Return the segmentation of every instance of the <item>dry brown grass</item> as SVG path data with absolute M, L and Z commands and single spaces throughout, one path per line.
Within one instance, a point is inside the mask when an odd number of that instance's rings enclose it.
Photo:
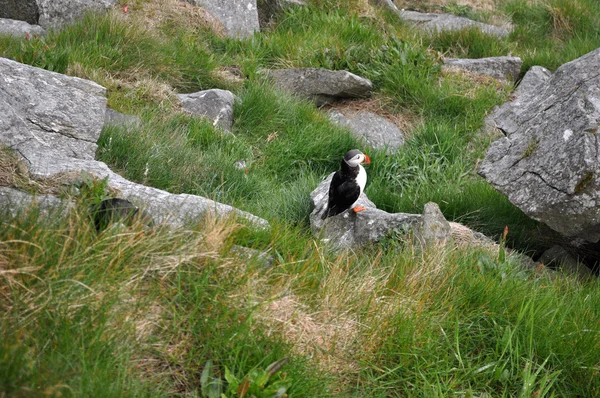
M 134 23 L 138 26 L 143 26 L 154 34 L 159 34 L 161 29 L 167 24 L 181 26 L 193 27 L 198 30 L 209 29 L 219 35 L 224 36 L 225 32 L 225 28 L 219 20 L 214 17 L 203 8 L 180 0 L 155 0 L 151 1 L 142 1 L 135 5 L 128 8 L 128 12 L 124 13 L 122 7 L 118 7 L 113 10 L 113 14 L 119 18 Z
M 326 108 L 336 110 L 346 115 L 350 115 L 361 111 L 373 113 L 385 118 L 398 127 L 406 136 L 410 136 L 411 131 L 416 127 L 422 123 L 422 121 L 419 116 L 408 111 L 396 112 L 392 110 L 390 99 L 382 96 L 376 96 L 374 97 L 365 99 L 347 100 L 340 101 L 332 104 Z

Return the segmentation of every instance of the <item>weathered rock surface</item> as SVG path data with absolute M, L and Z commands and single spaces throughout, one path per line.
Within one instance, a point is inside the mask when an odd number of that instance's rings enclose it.
M 420 225 L 418 236 L 422 241 L 422 244 L 438 246 L 444 246 L 452 237 L 452 229 L 450 223 L 446 220 L 441 211 L 436 203 L 430 202 L 425 204 L 423 214 L 422 221 Z
M 240 99 L 230 91 L 217 89 L 212 89 L 189 94 L 178 94 L 177 96 L 181 101 L 185 111 L 191 114 L 204 117 L 211 121 L 215 125 L 219 126 L 227 131 L 231 131 L 233 123 L 233 114 L 235 101 Z
M 70 202 L 51 195 L 46 195 L 34 196 L 10 187 L 0 187 L 0 215 L 7 210 L 10 215 L 15 216 L 22 210 L 31 208 L 32 206 L 36 206 L 42 214 L 62 214 L 74 205 Z
M 0 18 L 0 34 L 11 35 L 17 37 L 24 37 L 28 35 L 31 36 L 36 35 L 40 36 L 45 33 L 44 29 L 38 25 L 33 25 L 23 21 L 10 19 Z
M 355 137 L 364 141 L 373 148 L 378 149 L 384 149 L 389 153 L 395 153 L 404 143 L 404 136 L 401 130 L 397 126 L 386 119 L 373 113 L 363 111 L 344 114 L 338 111 L 334 110 L 329 113 L 330 119 L 336 123 L 345 127 L 349 127 Z
M 355 214 L 351 209 L 336 216 L 330 217 L 323 220 L 321 218 L 327 207 L 329 186 L 334 173 L 331 173 L 311 194 L 311 200 L 314 208 L 310 216 L 311 231 L 335 249 L 345 249 L 356 248 L 370 242 L 378 241 L 386 235 L 393 232 L 408 232 L 415 228 L 421 222 L 422 216 L 413 214 L 399 213 L 393 214 L 377 209 L 374 203 L 370 201 L 363 192 L 355 205 L 366 207 L 364 211 Z
M 51 150 L 57 156 L 85 159 L 94 159 L 97 139 L 103 126 L 106 107 L 105 88 L 93 82 L 32 67 L 8 59 L 0 58 L 0 112 L 3 116 L 0 120 L 0 135 L 4 144 L 10 147 L 27 159 L 30 155 Z
M 8 19 L 24 21 L 30 24 L 38 24 L 39 12 L 36 0 L 0 0 L 0 18 L 6 18 Z
M 37 0 L 39 11 L 39 19 L 38 24 L 46 29 L 51 28 L 57 28 L 73 22 L 87 12 L 102 12 L 107 10 L 119 2 L 119 0 Z
M 403 10 L 398 12 L 399 16 L 406 21 L 418 27 L 430 32 L 454 31 L 472 28 L 478 28 L 484 33 L 492 35 L 501 38 L 506 37 L 510 32 L 508 29 L 475 21 L 464 17 L 460 17 L 449 14 L 423 13 L 414 11 L 407 11 Z
M 444 59 L 443 70 L 462 70 L 476 74 L 489 76 L 501 81 L 516 82 L 520 74 L 522 63 L 521 57 L 502 56 L 500 57 L 492 57 L 476 59 L 460 59 L 452 58 Z
M 600 126 L 600 48 L 580 58 L 561 66 L 545 83 L 534 84 L 527 92 L 521 94 L 514 103 L 505 104 L 494 116 L 495 125 L 506 135 L 491 145 L 479 171 L 494 187 L 507 196 L 509 200 L 528 215 L 567 237 L 580 238 L 593 243 L 600 239 L 600 215 L 598 208 L 600 201 L 600 183 L 598 179 L 600 168 L 600 143 L 597 136 Z
M 254 32 L 259 30 L 259 24 L 256 0 L 187 0 L 191 3 L 203 7 L 223 24 L 229 37 L 242 38 L 252 36 Z
M 103 96 L 105 89 L 97 84 L 81 79 L 58 74 L 0 58 L 0 114 L 5 115 L 0 121 L 0 142 L 16 150 L 27 162 L 31 176 L 35 178 L 50 178 L 62 173 L 83 171 L 101 179 L 107 178 L 108 187 L 119 192 L 119 196 L 131 201 L 149 212 L 156 224 L 163 223 L 173 226 L 182 226 L 208 212 L 220 215 L 236 214 L 261 227 L 268 227 L 267 221 L 229 206 L 199 196 L 184 194 L 174 195 L 162 190 L 131 182 L 110 170 L 105 163 L 93 160 L 96 147 L 96 140 L 104 123 L 106 100 Z
M 267 73 L 277 87 L 303 98 L 315 101 L 318 107 L 342 98 L 357 98 L 370 96 L 373 88 L 371 81 L 346 71 L 333 71 L 324 69 L 312 68 L 293 68 L 289 69 L 272 70 Z
M 125 128 L 137 128 L 141 126 L 142 122 L 141 118 L 137 116 L 124 114 L 113 110 L 107 107 L 105 115 L 104 126 L 111 126 Z

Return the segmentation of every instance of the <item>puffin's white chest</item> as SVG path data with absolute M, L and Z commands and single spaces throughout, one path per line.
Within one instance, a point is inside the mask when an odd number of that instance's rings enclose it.
M 357 177 L 356 178 L 356 179 L 358 186 L 359 184 L 361 195 L 364 190 L 367 180 L 367 175 L 365 170 L 363 166 L 359 164 L 359 172 Z

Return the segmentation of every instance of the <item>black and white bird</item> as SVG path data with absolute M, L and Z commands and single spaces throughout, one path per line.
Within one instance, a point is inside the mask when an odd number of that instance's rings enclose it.
M 322 217 L 322 219 L 339 214 L 352 207 L 358 199 L 365 187 L 367 179 L 367 175 L 365 170 L 361 164 L 370 164 L 370 158 L 357 149 L 353 149 L 346 153 L 341 163 L 341 169 L 336 172 L 332 178 L 329 190 L 328 204 Z M 352 209 L 356 212 L 366 210 L 362 207 L 358 206 Z

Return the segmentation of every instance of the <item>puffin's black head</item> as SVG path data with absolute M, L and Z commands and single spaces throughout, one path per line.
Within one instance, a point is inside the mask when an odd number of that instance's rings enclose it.
M 354 149 L 347 152 L 344 157 L 344 161 L 350 166 L 352 167 L 356 167 L 360 164 L 368 164 L 370 163 L 370 159 L 367 155 L 362 153 L 360 150 Z

